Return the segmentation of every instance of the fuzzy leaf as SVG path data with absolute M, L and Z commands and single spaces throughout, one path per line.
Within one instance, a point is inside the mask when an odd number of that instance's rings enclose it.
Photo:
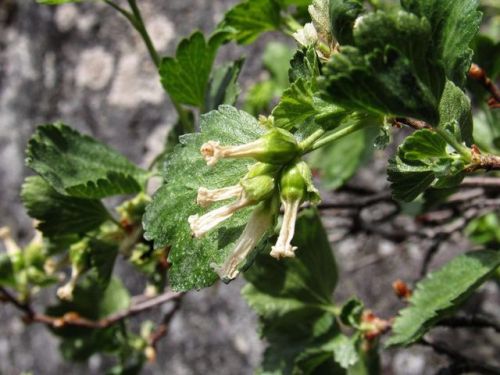
M 55 190 L 42 178 L 38 176 L 33 176 L 26 179 L 21 192 L 21 198 L 27 210 L 29 215 L 39 221 L 37 228 L 47 236 L 57 236 L 71 234 L 85 233 L 97 228 L 105 221 L 109 219 L 107 211 L 99 200 L 80 198 L 60 194 Z
M 420 17 L 425 17 L 429 20 L 432 30 L 432 42 L 431 46 L 438 58 L 443 62 L 446 72 L 447 77 L 459 86 L 463 86 L 471 63 L 472 51 L 469 47 L 471 43 L 478 31 L 482 16 L 478 9 L 479 1 L 475 0 L 401 0 L 402 6 L 407 10 L 412 12 Z
M 204 105 L 206 91 L 216 52 L 221 41 L 218 36 L 206 41 L 203 33 L 197 31 L 188 38 L 182 40 L 177 47 L 175 58 L 171 57 L 167 57 L 162 60 L 159 69 L 162 84 L 173 100 L 179 103 L 200 107 Z
M 331 305 L 331 297 L 337 281 L 336 264 L 332 254 L 326 233 L 315 210 L 306 210 L 301 213 L 296 225 L 296 232 L 293 242 L 297 247 L 296 258 L 277 261 L 269 255 L 270 247 L 268 246 L 258 255 L 253 266 L 244 274 L 250 284 L 245 287 L 242 292 L 246 300 L 259 316 L 262 334 L 270 344 L 265 354 L 262 372 L 290 374 L 294 369 L 306 364 L 302 363 L 306 358 L 299 358 L 302 353 L 309 351 L 314 353 L 313 369 L 332 356 L 332 348 L 321 350 L 322 346 L 328 343 L 339 335 L 339 330 L 331 315 L 325 312 Z M 307 364 L 311 364 L 311 358 L 307 356 Z M 331 352 L 325 358 L 325 350 Z
M 26 164 L 47 181 L 58 193 L 85 198 L 101 198 L 121 194 L 129 194 L 139 192 L 147 177 L 147 173 L 130 162 L 125 157 L 89 136 L 83 135 L 63 124 L 57 123 L 38 127 L 28 144 Z
M 231 29 L 233 32 L 232 38 L 242 44 L 249 44 L 259 37 L 261 33 L 279 29 L 281 24 L 280 11 L 280 5 L 278 1 L 274 0 L 247 0 L 238 4 L 226 13 L 223 21 L 218 29 Z
M 500 265 L 500 251 L 484 250 L 466 253 L 455 258 L 439 270 L 430 274 L 422 281 L 417 284 L 414 294 L 410 299 L 410 306 L 401 311 L 393 326 L 393 333 L 386 345 L 408 345 L 417 341 L 433 326 L 440 320 L 446 317 L 470 296 Z
M 459 142 L 464 142 L 468 145 L 472 145 L 472 134 L 473 126 L 471 104 L 469 99 L 465 93 L 452 82 L 447 80 L 439 106 L 439 110 L 440 118 L 439 127 L 446 128 L 450 123 L 454 123 L 458 124 L 458 131 L 456 137 Z
M 212 232 L 199 239 L 192 238 L 190 228 L 187 220 L 190 215 L 203 213 L 219 206 L 203 209 L 195 205 L 198 187 L 206 187 L 210 189 L 219 188 L 236 184 L 247 171 L 247 166 L 253 164 L 252 160 L 222 160 L 213 167 L 207 167 L 199 151 L 201 145 L 210 140 L 216 140 L 225 145 L 233 145 L 247 143 L 258 138 L 265 131 L 254 117 L 231 106 L 223 105 L 216 111 L 203 115 L 201 119 L 201 133 L 184 135 L 180 139 L 180 143 L 168 159 L 164 173 L 165 184 L 157 191 L 144 216 L 145 237 L 153 241 L 156 248 L 171 245 L 169 260 L 173 263 L 169 273 L 169 278 L 173 288 L 179 290 L 197 289 L 208 286 L 217 280 L 217 276 L 210 266 L 211 263 L 222 264 L 242 230 L 248 219 L 251 209 L 247 209 L 237 213 Z

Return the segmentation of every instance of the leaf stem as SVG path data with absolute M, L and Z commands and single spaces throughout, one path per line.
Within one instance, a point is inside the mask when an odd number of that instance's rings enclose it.
M 470 149 L 458 142 L 449 132 L 444 129 L 440 128 L 435 128 L 436 132 L 452 147 L 460 154 L 467 163 L 470 163 L 472 160 L 471 152 Z
M 135 21 L 132 23 L 141 36 L 156 67 L 159 67 L 161 60 L 157 51 L 152 41 L 146 28 L 143 20 L 142 15 L 136 3 L 136 0 L 128 0 L 129 5 L 132 11 L 133 17 Z
M 283 32 L 290 36 L 293 36 L 293 32 L 294 33 L 303 28 L 303 27 L 293 16 L 288 14 L 288 15 L 282 17 L 282 22 L 284 26 L 284 28 Z
M 128 0 L 131 12 L 119 6 L 111 0 L 105 0 L 106 5 L 107 4 L 124 16 L 132 25 L 142 38 L 145 44 L 151 59 L 157 68 L 159 68 L 161 61 L 161 59 L 147 30 L 140 10 L 135 0 Z M 192 131 L 193 125 L 189 118 L 187 111 L 178 103 L 170 97 L 170 98 L 182 124 L 184 132 Z
M 352 125 L 346 127 L 330 134 L 314 142 L 311 147 L 306 151 L 308 152 L 313 151 L 324 146 L 329 143 L 336 141 L 367 126 L 365 123 L 359 122 Z
M 314 132 L 309 136 L 305 139 L 299 143 L 299 146 L 304 153 L 307 153 L 314 142 L 318 140 L 325 132 L 325 131 L 322 127 Z

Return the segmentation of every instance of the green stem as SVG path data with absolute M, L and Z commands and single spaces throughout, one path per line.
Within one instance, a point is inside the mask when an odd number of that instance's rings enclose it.
M 321 305 L 321 308 L 325 311 L 330 313 L 335 316 L 339 316 L 341 312 L 341 307 L 333 305 Z
M 132 11 L 135 21 L 133 24 L 136 29 L 139 33 L 143 39 L 150 55 L 156 67 L 158 68 L 161 60 L 159 55 L 152 41 L 146 28 L 143 20 L 142 15 L 136 3 L 136 0 L 128 0 L 129 5 Z
M 294 33 L 303 28 L 303 26 L 291 15 L 287 15 L 283 17 L 282 18 L 282 22 L 285 27 L 283 31 L 287 34 L 291 36 Z
M 367 126 L 365 123 L 359 122 L 352 125 L 346 127 L 330 134 L 314 142 L 310 148 L 306 152 L 310 152 L 322 147 L 329 143 L 336 141 Z
M 126 18 L 133 24 L 134 24 L 135 20 L 133 14 L 126 10 L 121 7 L 112 1 L 110 0 L 105 0 L 106 5 L 107 4 L 116 10 Z
M 133 26 L 142 38 L 150 55 L 151 59 L 157 68 L 159 68 L 161 61 L 161 59 L 147 30 L 141 13 L 139 8 L 137 5 L 136 0 L 128 0 L 129 5 L 132 12 L 125 10 L 111 0 L 105 0 L 105 3 L 112 7 L 125 17 Z M 186 133 L 192 130 L 193 127 L 187 112 L 180 104 L 175 102 L 172 98 L 171 99 L 178 114 L 179 118 Z
M 320 128 L 313 133 L 308 137 L 301 142 L 300 141 L 299 146 L 304 153 L 308 152 L 310 148 L 313 144 L 316 141 L 325 133 L 325 129 Z
M 444 129 L 440 128 L 436 128 L 436 132 L 452 147 L 460 154 L 465 161 L 465 162 L 470 163 L 472 160 L 471 152 L 470 149 L 458 142 L 453 135 Z

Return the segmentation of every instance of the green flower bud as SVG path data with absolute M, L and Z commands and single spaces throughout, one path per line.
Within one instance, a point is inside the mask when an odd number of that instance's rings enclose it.
M 214 166 L 221 158 L 253 158 L 261 162 L 282 165 L 297 157 L 300 152 L 300 148 L 294 136 L 289 132 L 280 128 L 273 128 L 266 133 L 261 137 L 255 141 L 247 144 L 235 146 L 221 146 L 219 142 L 215 141 L 209 141 L 201 146 L 200 151 L 209 166 Z
M 244 191 L 245 197 L 251 201 L 255 202 L 259 202 L 266 199 L 271 196 L 274 191 L 275 187 L 275 181 L 274 177 L 267 175 L 259 176 L 247 179 L 243 179 L 240 183 Z

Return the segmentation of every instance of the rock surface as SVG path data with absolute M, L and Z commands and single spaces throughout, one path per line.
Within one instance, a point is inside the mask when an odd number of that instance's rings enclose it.
M 0 4 L 0 161 L 0 226 L 9 225 L 19 240 L 26 241 L 30 234 L 31 223 L 19 201 L 19 188 L 28 171 L 24 166 L 24 147 L 36 125 L 60 120 L 109 144 L 136 162 L 145 165 L 161 147 L 161 141 L 176 116 L 158 81 L 155 70 L 140 39 L 123 19 L 103 4 L 69 4 L 54 8 L 37 5 L 34 1 L 3 0 Z M 157 363 L 146 366 L 145 374 L 251 374 L 258 365 L 263 347 L 257 335 L 256 319 L 238 293 L 244 282 L 240 280 L 228 286 L 221 285 L 199 292 L 190 293 L 184 301 L 181 312 L 174 318 L 169 336 L 160 343 Z M 389 317 L 402 305 L 390 294 L 391 282 L 398 277 L 408 280 L 417 279 L 418 273 L 414 265 L 422 261 L 422 253 L 412 244 L 395 245 L 380 238 L 357 236 L 340 242 L 335 248 L 342 274 L 336 297 L 341 301 L 355 293 L 380 316 Z M 30 371 L 35 375 L 74 374 L 103 374 L 109 366 L 105 358 L 94 357 L 86 364 L 64 363 L 59 354 L 57 340 L 42 326 L 25 327 L 12 307 L 0 304 L 0 375 L 15 375 Z M 235 0 L 142 0 L 141 5 L 155 43 L 166 54 L 171 54 L 180 38 L 190 34 L 195 28 L 209 32 Z M 446 361 L 427 350 L 418 347 L 407 351 L 389 352 L 383 356 L 384 374 L 432 374 Z M 373 186 L 385 187 L 385 155 L 381 155 L 369 169 L 363 170 L 357 178 Z M 243 87 L 260 74 L 262 45 L 245 49 L 248 58 L 243 75 Z M 239 56 L 243 50 L 239 46 L 222 50 L 222 58 Z M 327 216 L 324 221 L 328 226 L 334 224 L 335 218 Z M 53 295 L 43 295 L 42 300 L 50 300 Z M 444 251 L 443 259 L 452 254 Z

